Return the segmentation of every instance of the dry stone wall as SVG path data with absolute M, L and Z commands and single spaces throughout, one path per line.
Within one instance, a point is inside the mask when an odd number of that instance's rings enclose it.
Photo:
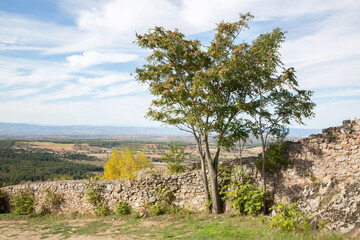
M 103 187 L 101 193 L 102 200 L 112 209 L 118 201 L 127 201 L 134 209 L 141 210 L 145 207 L 147 201 L 154 196 L 154 192 L 159 186 L 166 187 L 175 194 L 175 204 L 186 208 L 193 211 L 200 211 L 204 209 L 205 203 L 205 196 L 201 180 L 201 176 L 199 172 L 190 172 L 178 175 L 167 175 L 151 174 L 133 181 L 98 181 Z M 67 181 L 61 181 L 32 183 L 28 185 L 19 185 L 9 186 L 2 188 L 11 195 L 15 194 L 20 190 L 28 187 L 34 191 L 36 200 L 36 212 L 42 211 L 48 189 L 53 193 L 60 194 L 63 199 L 60 206 L 59 213 L 67 214 L 76 212 L 81 214 L 86 213 L 91 213 L 93 208 L 86 199 L 86 180 L 69 180 Z
M 360 230 L 360 119 L 351 121 L 349 120 L 344 121 L 342 126 L 323 129 L 322 134 L 312 135 L 295 143 L 291 143 L 289 149 L 289 154 L 290 164 L 285 168 L 278 172 L 273 174 L 269 174 L 270 186 L 273 191 L 276 201 L 284 201 L 291 202 L 298 201 L 302 210 L 325 220 L 329 222 L 329 226 L 343 232 L 356 231 Z
M 344 232 L 353 232 L 360 235 L 360 119 L 350 121 L 344 121 L 342 126 L 323 129 L 322 134 L 312 135 L 297 142 L 289 142 L 288 157 L 290 162 L 289 165 L 276 172 L 268 173 L 267 177 L 268 181 L 267 189 L 273 194 L 275 202 L 298 202 L 301 210 L 319 218 L 326 220 L 331 228 Z M 255 158 L 243 158 L 243 170 L 254 179 L 255 184 L 261 185 L 261 176 L 254 165 Z M 230 168 L 240 164 L 240 160 L 225 161 L 223 164 Z

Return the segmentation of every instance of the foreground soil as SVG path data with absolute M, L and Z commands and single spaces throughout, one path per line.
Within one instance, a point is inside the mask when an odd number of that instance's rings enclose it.
M 266 218 L 262 217 L 253 218 L 251 217 L 242 217 L 227 215 L 193 214 L 185 216 L 167 216 L 151 217 L 140 219 L 132 219 L 131 216 L 120 217 L 114 216 L 101 217 L 87 216 L 55 216 L 47 215 L 17 216 L 3 213 L 0 217 L 0 239 L 24 239 L 28 240 L 43 239 L 87 239 L 91 240 L 104 239 L 179 239 L 293 239 L 351 239 L 350 237 L 338 235 L 331 232 L 314 232 L 304 233 L 280 232 L 275 229 L 270 228 Z

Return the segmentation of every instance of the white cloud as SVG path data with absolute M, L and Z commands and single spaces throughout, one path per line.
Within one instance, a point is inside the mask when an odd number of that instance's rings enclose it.
M 97 97 L 109 97 L 125 95 L 136 94 L 146 92 L 147 88 L 147 87 L 138 83 L 134 81 L 132 81 L 121 85 L 113 86 L 109 86 L 107 90 L 108 91 L 99 92 L 101 93 L 97 94 Z
M 135 32 L 143 33 L 156 25 L 171 29 L 178 28 L 186 34 L 194 34 L 212 30 L 220 20 L 233 21 L 238 20 L 238 14 L 250 11 L 258 22 L 251 31 L 254 35 L 269 30 L 262 26 L 271 23 L 289 26 L 289 35 L 293 37 L 286 40 L 283 51 L 283 60 L 287 64 L 295 67 L 301 87 L 320 91 L 314 95 L 318 100 L 329 95 L 335 97 L 358 96 L 360 84 L 358 77 L 360 73 L 360 46 L 358 42 L 360 38 L 360 2 L 347 0 L 312 1 L 252 0 L 176 0 L 134 0 L 130 1 L 122 0 L 58 0 L 58 4 L 74 19 L 74 26 L 66 26 L 18 15 L 0 12 L 0 64 L 0 90 L 5 98 L 25 97 L 26 102 L 14 102 L 10 99 L 0 105 L 1 121 L 16 121 L 16 117 L 28 122 L 39 122 L 39 118 L 50 123 L 77 123 L 101 124 L 121 123 L 137 121 L 145 123 L 143 116 L 151 97 L 139 97 L 147 91 L 145 87 L 137 84 L 129 74 L 134 70 L 108 71 L 92 67 L 96 65 L 110 63 L 125 63 L 135 60 L 136 56 L 143 55 L 144 51 L 131 42 L 135 39 Z M 341 108 L 340 103 L 334 101 L 330 104 L 319 104 L 319 114 L 313 122 L 319 125 L 330 122 L 325 108 L 337 109 L 345 118 L 350 113 L 356 114 L 355 102 L 347 102 L 347 107 Z M 114 119 L 107 111 L 113 111 L 117 115 L 129 111 L 128 120 Z M 27 59 L 12 56 L 21 54 L 25 52 Z M 64 101 L 76 97 L 78 102 L 68 102 Z M 79 102 L 83 96 L 92 100 Z M 113 110 L 111 106 L 116 106 L 120 109 Z M 133 114 L 134 109 L 142 113 Z M 130 120 L 134 116 L 141 119 Z M 13 53 L 6 57 L 7 52 Z
M 103 75 L 105 76 L 100 77 L 96 77 L 90 78 L 80 77 L 78 80 L 78 82 L 85 85 L 89 85 L 94 87 L 98 87 L 111 85 L 120 84 L 125 81 L 128 81 L 133 79 L 129 74 L 121 73 L 116 73 L 118 74 L 112 73 L 107 73 Z
M 0 116 L 2 116 L 1 121 L 7 122 L 39 123 L 44 124 L 69 125 L 77 124 L 100 125 L 118 125 L 120 124 L 126 126 L 159 126 L 159 123 L 149 121 L 143 118 L 145 113 L 152 98 L 148 96 L 127 96 L 119 98 L 105 99 L 94 101 L 59 102 L 55 103 L 45 103 L 34 101 L 24 101 L 0 102 Z
M 14 14 L 5 13 L 0 11 L 0 32 L 0 44 L 2 44 L 1 50 L 11 49 L 15 50 L 18 48 L 22 50 L 26 49 L 29 50 L 38 50 L 40 49 L 45 50 L 57 46 L 68 43 L 73 40 L 76 40 L 75 34 L 77 35 L 75 27 L 58 25 L 53 23 L 47 23 Z
M 69 63 L 71 67 L 78 68 L 82 68 L 90 66 L 95 65 L 106 63 L 115 63 L 128 62 L 136 59 L 138 57 L 134 54 L 110 53 L 102 53 L 94 51 L 87 51 L 89 52 L 85 52 L 81 55 L 73 55 L 66 58 L 66 59 Z

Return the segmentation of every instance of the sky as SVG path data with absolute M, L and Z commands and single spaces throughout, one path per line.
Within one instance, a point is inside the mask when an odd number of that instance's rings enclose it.
M 286 67 L 294 67 L 301 88 L 314 91 L 312 100 L 318 105 L 315 109 L 316 117 L 305 121 L 306 126 L 292 126 L 307 128 L 323 128 L 340 125 L 342 120 L 360 118 L 360 1 L 355 0 L 224 0 L 49 0 L 0 0 L 0 122 L 52 125 L 102 125 L 155 127 L 161 124 L 153 121 L 143 118 L 153 98 L 145 85 L 139 84 L 131 74 L 145 63 L 145 59 L 151 52 L 140 48 L 134 42 L 136 33 L 144 33 L 155 26 L 162 26 L 167 29 L 178 29 L 192 39 L 199 39 L 206 45 L 212 40 L 216 24 L 223 20 L 229 22 L 237 21 L 240 13 L 250 12 L 255 18 L 250 23 L 250 29 L 240 34 L 239 39 L 249 42 L 262 33 L 271 32 L 275 26 L 287 31 L 286 40 L 281 50 L 282 59 Z

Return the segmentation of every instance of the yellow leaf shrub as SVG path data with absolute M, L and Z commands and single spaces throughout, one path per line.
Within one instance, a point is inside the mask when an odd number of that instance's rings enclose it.
M 113 151 L 109 159 L 106 163 L 104 167 L 104 179 L 108 180 L 119 179 L 129 179 L 133 180 L 136 176 L 136 172 L 141 169 L 149 167 L 153 167 L 153 164 L 149 160 L 144 153 L 138 152 L 134 155 L 128 147 L 123 150 L 119 151 L 116 147 Z

